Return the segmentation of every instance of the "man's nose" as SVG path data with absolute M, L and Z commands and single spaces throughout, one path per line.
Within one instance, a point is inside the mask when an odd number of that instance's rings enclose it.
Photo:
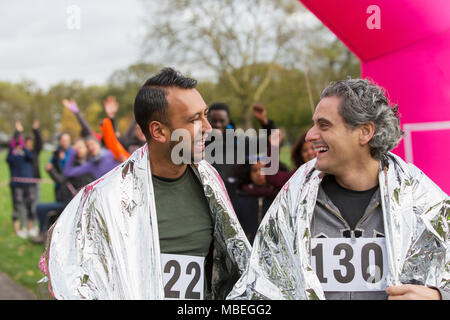
M 315 126 L 313 126 L 313 127 L 309 129 L 306 135 L 305 140 L 306 142 L 310 142 L 318 140 L 319 136 L 317 130 L 315 130 Z
M 208 133 L 212 131 L 212 128 L 210 123 L 209 122 L 207 118 L 204 118 L 203 122 L 202 120 L 202 132 L 204 133 Z

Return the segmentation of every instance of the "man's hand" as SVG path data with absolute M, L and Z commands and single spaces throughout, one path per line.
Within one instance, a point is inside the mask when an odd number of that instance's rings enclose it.
M 20 121 L 16 121 L 15 124 L 15 128 L 17 131 L 21 133 L 22 131 L 23 133 L 23 127 Z
M 40 125 L 40 124 L 39 120 L 34 120 L 33 122 L 32 129 L 36 130 L 39 129 Z
M 59 153 L 59 159 L 63 160 L 65 158 L 66 154 L 66 152 L 62 150 L 60 150 Z
M 269 137 L 269 142 L 272 146 L 276 147 L 280 147 L 280 146 L 282 139 L 282 135 L 281 130 L 272 130 L 274 131 Z
M 426 286 L 406 284 L 407 285 L 394 286 L 388 287 L 385 292 L 389 295 L 388 300 L 441 300 L 440 292 L 436 289 L 426 287 Z
M 46 167 L 45 165 L 45 170 L 48 172 L 52 170 L 53 166 L 52 163 L 47 163 Z
M 72 99 L 73 100 L 63 99 L 62 101 L 63 105 L 75 114 L 79 112 L 79 109 L 76 102 Z
M 118 109 L 119 105 L 115 97 L 113 96 L 108 96 L 106 100 L 104 100 L 104 107 L 106 115 L 110 118 L 114 118 L 115 115 Z
M 267 125 L 268 123 L 268 119 L 266 113 L 266 111 L 263 105 L 258 103 L 254 103 L 252 107 L 254 117 L 262 124 Z

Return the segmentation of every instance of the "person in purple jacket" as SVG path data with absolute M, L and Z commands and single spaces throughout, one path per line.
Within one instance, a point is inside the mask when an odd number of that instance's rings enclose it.
M 89 157 L 87 162 L 79 166 L 75 166 L 74 163 L 76 155 L 76 150 L 72 150 L 70 153 L 64 168 L 64 175 L 67 177 L 74 177 L 83 175 L 87 174 L 91 174 L 96 180 L 108 172 L 119 164 L 115 159 L 111 151 L 107 149 L 101 147 L 100 142 L 93 136 L 87 136 L 85 140 L 88 151 Z

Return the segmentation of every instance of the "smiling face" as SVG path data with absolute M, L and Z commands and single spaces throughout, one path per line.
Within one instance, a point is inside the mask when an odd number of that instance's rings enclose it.
M 344 120 L 338 111 L 340 99 L 334 96 L 323 98 L 318 104 L 313 117 L 314 126 L 307 132 L 306 141 L 312 143 L 317 156 L 317 161 L 314 167 L 321 171 L 338 176 L 347 170 L 350 170 L 356 159 L 360 159 L 361 152 L 367 152 L 367 149 L 361 149 L 360 140 L 360 133 L 358 129 L 353 130 L 346 126 Z
M 167 97 L 168 105 L 169 133 L 166 138 L 168 138 L 168 149 L 170 153 L 177 143 L 181 143 L 186 147 L 182 150 L 191 150 L 190 159 L 192 162 L 202 159 L 204 155 L 206 133 L 211 132 L 211 127 L 207 119 L 207 113 L 208 109 L 204 101 L 199 92 L 195 89 L 188 89 L 170 88 Z M 172 132 L 179 129 L 189 133 L 189 139 L 184 139 L 180 142 L 176 141 L 171 141 Z

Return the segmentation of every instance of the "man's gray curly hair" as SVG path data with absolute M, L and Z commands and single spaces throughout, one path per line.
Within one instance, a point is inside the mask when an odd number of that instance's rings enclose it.
M 374 158 L 380 160 L 384 154 L 396 147 L 404 134 L 400 127 L 400 123 L 396 105 L 391 109 L 389 102 L 382 88 L 367 79 L 348 79 L 335 82 L 324 89 L 321 95 L 321 99 L 327 97 L 335 96 L 341 98 L 341 102 L 338 110 L 347 126 L 353 129 L 365 123 L 372 122 L 375 124 L 375 133 L 369 143 L 371 155 Z

